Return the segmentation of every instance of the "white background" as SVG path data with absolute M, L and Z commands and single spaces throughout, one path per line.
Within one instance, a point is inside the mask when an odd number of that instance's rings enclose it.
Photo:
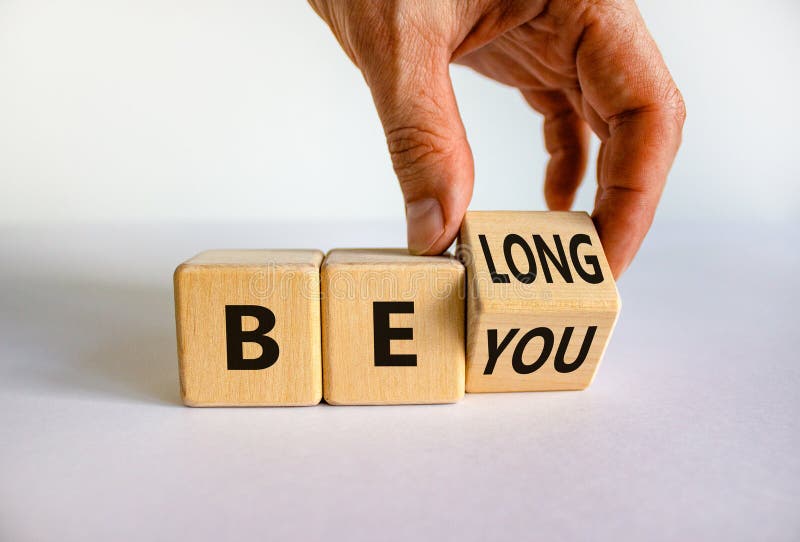
M 403 218 L 403 207 L 372 101 L 358 71 L 350 63 L 324 25 L 305 2 L 268 0 L 78 0 L 0 0 L 0 220 L 8 222 L 54 220 L 300 220 Z M 688 217 L 779 221 L 797 215 L 800 199 L 796 128 L 800 123 L 800 3 L 794 0 L 672 1 L 645 0 L 639 5 L 686 99 L 689 112 L 684 145 L 663 200 L 659 216 L 681 220 Z M 543 209 L 541 185 L 545 163 L 540 120 L 515 93 L 459 67 L 452 69 L 461 110 L 476 158 L 474 209 Z M 590 175 L 576 207 L 591 206 L 594 182 Z
M 584 392 L 467 395 L 458 405 L 257 409 L 191 409 L 180 406 L 171 279 L 175 265 L 203 249 L 222 247 L 400 246 L 405 240 L 402 203 L 368 91 L 321 21 L 302 1 L 0 0 L 0 541 L 426 540 L 799 540 L 800 536 L 800 366 L 797 362 L 800 172 L 797 156 L 800 3 L 789 1 L 646 1 L 640 5 L 687 99 L 689 113 L 684 144 L 651 235 L 619 285 L 623 310 L 594 384 Z M 515 93 L 454 67 L 457 94 L 476 156 L 475 209 L 542 208 L 541 181 L 545 161 L 538 120 Z M 588 206 L 593 192 L 589 178 L 577 207 Z

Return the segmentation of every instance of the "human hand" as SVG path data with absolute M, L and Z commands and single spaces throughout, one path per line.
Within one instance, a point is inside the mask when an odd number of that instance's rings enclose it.
M 456 61 L 504 84 L 518 88 L 528 103 L 543 115 L 545 144 L 550 155 L 544 186 L 546 202 L 552 210 L 569 210 L 586 169 L 591 128 L 601 141 L 597 167 L 598 185 L 593 216 L 612 271 L 618 278 L 633 258 L 649 228 L 680 141 L 685 114 L 684 102 L 633 0 L 400 0 L 387 2 L 364 0 L 309 0 L 313 8 L 326 21 L 348 56 L 361 70 L 370 89 L 385 131 L 391 157 L 406 203 L 409 250 L 422 254 L 440 253 L 450 245 L 457 234 L 472 193 L 474 173 L 472 155 L 459 114 L 449 74 L 449 64 Z

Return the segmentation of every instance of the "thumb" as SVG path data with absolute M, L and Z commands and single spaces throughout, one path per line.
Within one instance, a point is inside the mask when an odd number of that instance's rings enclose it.
M 409 251 L 416 254 L 439 254 L 448 248 L 455 238 L 472 195 L 474 175 L 472 155 L 459 113 L 449 73 L 449 55 L 444 50 L 434 52 L 426 50 L 427 59 L 408 59 L 399 54 L 374 70 L 365 70 L 364 74 L 370 87 L 386 136 L 388 147 L 405 201 Z

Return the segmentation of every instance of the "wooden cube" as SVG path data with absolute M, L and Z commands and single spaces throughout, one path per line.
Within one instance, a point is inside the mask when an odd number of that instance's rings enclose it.
M 459 257 L 466 263 L 468 279 L 467 319 L 468 323 L 466 392 L 497 392 L 583 389 L 590 385 L 609 340 L 619 312 L 620 302 L 615 283 L 591 218 L 583 212 L 468 212 L 462 224 L 459 245 Z
M 464 269 L 462 264 L 450 256 L 423 257 L 409 255 L 407 251 L 398 249 L 352 250 L 337 249 L 330 252 L 323 263 L 321 274 L 322 302 L 324 399 L 331 404 L 377 404 L 450 403 L 458 401 L 464 395 Z
M 182 264 L 175 270 L 174 281 L 181 393 L 184 404 L 191 406 L 246 406 L 315 405 L 322 399 L 319 269 L 324 253 L 314 250 L 216 250 L 204 252 Z

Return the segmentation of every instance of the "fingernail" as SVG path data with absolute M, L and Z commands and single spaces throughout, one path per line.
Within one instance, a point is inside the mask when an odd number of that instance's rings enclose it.
M 435 198 L 426 198 L 411 202 L 406 205 L 408 248 L 412 254 L 421 254 L 428 251 L 444 233 L 444 218 L 441 206 Z

